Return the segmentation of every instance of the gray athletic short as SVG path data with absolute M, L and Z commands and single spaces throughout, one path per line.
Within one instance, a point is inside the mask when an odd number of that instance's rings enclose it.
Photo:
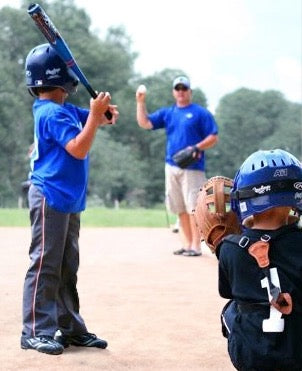
M 200 189 L 207 180 L 204 171 L 183 169 L 167 164 L 165 165 L 166 199 L 166 204 L 168 208 L 171 212 L 175 214 L 179 214 L 185 212 L 191 214 L 194 209 L 196 205 L 197 195 Z

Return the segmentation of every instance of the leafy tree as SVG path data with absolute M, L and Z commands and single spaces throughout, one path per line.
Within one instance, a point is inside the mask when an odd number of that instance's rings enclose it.
M 221 174 L 226 176 L 233 177 L 235 172 L 247 156 L 259 149 L 270 149 L 278 147 L 286 149 L 295 154 L 299 153 L 301 147 L 298 143 L 301 137 L 301 124 L 298 112 L 301 114 L 301 105 L 292 106 L 290 102 L 286 101 L 280 92 L 274 91 L 259 92 L 259 91 L 242 88 L 223 97 L 220 102 L 217 111 L 216 116 L 220 129 L 218 146 L 207 152 L 213 154 L 209 161 L 210 175 Z M 290 126 L 291 131 L 287 130 Z
M 164 201 L 164 162 L 166 137 L 164 130 L 149 131 L 139 128 L 136 121 L 136 111 L 135 92 L 138 85 L 144 83 L 147 87 L 147 111 L 152 112 L 160 107 L 172 105 L 174 101 L 172 94 L 172 81 L 178 75 L 187 74 L 181 70 L 166 69 L 146 77 L 136 74 L 133 67 L 137 54 L 131 50 L 131 41 L 123 27 L 109 28 L 103 40 L 91 30 L 91 21 L 84 9 L 77 9 L 74 0 L 61 0 L 49 1 L 41 0 L 40 4 L 50 16 L 70 46 L 76 59 L 94 88 L 100 91 L 110 91 L 114 103 L 118 105 L 120 116 L 117 125 L 100 129 L 91 151 L 91 165 L 89 191 L 89 198 L 101 200 L 107 205 L 111 205 L 116 200 L 133 205 L 150 206 Z M 29 95 L 25 86 L 24 69 L 25 57 L 33 47 L 46 41 L 27 14 L 28 0 L 24 0 L 20 9 L 6 7 L 0 8 L 0 83 L 0 152 L 0 206 L 9 206 L 15 204 L 21 181 L 25 180 L 29 169 L 27 151 L 33 140 L 33 121 L 31 109 L 33 98 Z M 224 96 L 218 106 L 216 117 L 219 127 L 219 144 L 206 152 L 208 176 L 220 174 L 232 177 L 244 159 L 251 153 L 258 149 L 283 148 L 302 158 L 301 121 L 301 104 L 288 102 L 279 91 L 271 91 L 261 92 L 254 90 L 243 88 Z M 77 94 L 69 98 L 69 101 L 88 108 L 90 98 L 84 87 L 80 85 Z M 193 101 L 207 107 L 206 97 L 200 89 L 193 89 Z
M 0 94 L 1 99 L 0 116 L 0 149 L 4 156 L 0 163 L 0 205 L 4 206 L 4 200 L 15 199 L 19 191 L 21 182 L 25 179 L 29 166 L 27 151 L 33 140 L 33 121 L 31 109 L 33 99 L 29 95 L 25 86 L 24 64 L 26 55 L 34 46 L 47 42 L 38 30 L 27 14 L 28 1 L 24 1 L 20 10 L 7 7 L 0 9 L 0 55 L 1 59 L 0 74 L 1 81 Z M 41 1 L 41 5 L 55 22 L 56 25 L 70 46 L 83 71 L 96 89 L 106 91 L 110 91 L 113 96 L 126 85 L 133 74 L 133 64 L 136 55 L 130 51 L 130 40 L 122 29 L 113 29 L 108 30 L 105 40 L 101 40 L 90 31 L 90 19 L 84 10 L 77 9 L 73 0 L 64 0 L 51 2 Z M 89 106 L 89 97 L 84 87 L 80 86 L 78 94 L 70 97 L 70 101 L 85 107 Z
M 141 205 L 147 205 L 144 201 L 144 190 L 146 183 L 142 170 L 142 163 L 132 154 L 131 147 L 126 145 L 122 146 L 110 138 L 108 128 L 101 128 L 95 139 L 95 143 L 91 150 L 91 174 L 89 186 L 89 194 L 96 196 L 108 205 L 112 205 L 112 201 L 116 200 L 118 201 L 127 200 L 129 204 L 136 204 L 137 200 L 135 194 L 139 195 L 139 200 Z
M 0 56 L 1 60 L 0 71 L 1 86 L 0 87 L 0 97 L 1 101 L 0 110 L 0 150 L 2 154 L 0 162 L 0 206 L 10 206 L 10 199 L 15 198 L 20 190 L 20 182 L 24 180 L 28 171 L 27 166 L 27 152 L 29 144 L 30 113 L 30 109 L 27 105 L 30 99 L 22 84 L 24 79 L 23 68 L 23 60 L 25 52 L 25 45 L 28 41 L 29 37 L 24 24 L 21 20 L 22 11 L 5 7 L 0 12 Z
M 286 106 L 281 113 L 278 122 L 278 128 L 273 135 L 263 140 L 262 144 L 263 148 L 280 148 L 290 152 L 302 161 L 302 124 L 301 120 L 302 114 L 302 108 L 301 104 L 287 102 Z

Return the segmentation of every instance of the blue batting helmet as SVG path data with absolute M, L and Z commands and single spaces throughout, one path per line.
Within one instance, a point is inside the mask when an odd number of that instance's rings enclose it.
M 44 87 L 59 87 L 65 90 L 66 92 L 71 94 L 76 92 L 78 83 L 79 81 L 71 69 L 67 67 L 65 63 L 51 46 L 50 44 L 43 44 L 37 46 L 31 50 L 27 56 L 25 64 L 26 76 L 26 84 L 31 95 L 36 96 L 36 94 L 33 88 Z
M 252 215 L 260 213 L 274 207 L 283 206 L 288 206 L 302 212 L 302 166 L 300 161 L 290 153 L 280 149 L 274 150 L 260 150 L 250 155 L 241 166 L 236 175 L 234 181 L 234 185 L 231 194 L 231 204 L 232 210 L 236 212 L 241 221 Z

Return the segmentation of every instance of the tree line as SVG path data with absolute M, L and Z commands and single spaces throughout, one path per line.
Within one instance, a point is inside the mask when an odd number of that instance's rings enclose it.
M 114 126 L 100 129 L 96 137 L 91 153 L 90 160 L 91 166 L 88 198 L 91 205 L 102 205 L 111 206 L 117 201 L 127 206 L 154 207 L 164 202 L 164 169 L 165 135 L 164 131 L 146 131 L 139 128 L 136 121 L 135 89 L 140 84 L 145 84 L 148 88 L 147 108 L 150 113 L 159 107 L 171 105 L 174 101 L 171 92 L 171 82 L 178 74 L 186 74 L 190 75 L 190 71 L 174 70 L 168 68 L 149 76 L 140 76 L 134 69 L 134 64 L 137 54 L 131 50 L 131 40 L 124 27 L 109 27 L 103 40 L 91 30 L 91 20 L 84 10 L 77 8 L 73 0 L 58 0 L 53 2 L 40 1 L 41 5 L 55 22 L 60 31 L 67 41 L 76 59 L 91 83 L 97 90 L 109 91 L 119 108 L 120 116 L 118 123 Z M 28 149 L 33 140 L 33 121 L 31 109 L 33 98 L 28 94 L 25 84 L 24 65 L 26 56 L 31 48 L 45 41 L 27 14 L 28 1 L 24 1 L 20 8 L 3 7 L 0 11 L 0 78 L 1 82 L 0 89 L 0 207 L 16 206 L 21 187 L 21 182 L 25 180 L 29 171 Z M 233 178 L 237 169 L 247 156 L 258 149 L 282 148 L 289 151 L 301 159 L 302 155 L 301 113 L 302 105 L 286 100 L 281 92 L 272 90 L 263 92 L 243 87 L 224 96 L 220 101 L 214 115 L 219 127 L 219 144 L 206 152 L 207 162 L 207 176 L 222 175 Z M 84 87 L 79 85 L 78 93 L 68 100 L 84 107 L 89 107 L 89 97 Z M 193 101 L 207 107 L 206 94 L 198 88 L 193 90 Z

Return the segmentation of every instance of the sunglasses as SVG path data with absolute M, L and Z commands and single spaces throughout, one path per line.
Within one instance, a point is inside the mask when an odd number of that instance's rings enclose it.
M 182 85 L 179 85 L 174 88 L 176 91 L 186 91 L 189 89 L 187 87 Z

